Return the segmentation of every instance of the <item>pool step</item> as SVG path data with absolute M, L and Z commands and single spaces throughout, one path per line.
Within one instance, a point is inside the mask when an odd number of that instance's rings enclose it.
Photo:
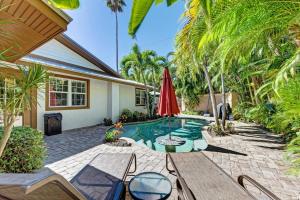
M 141 140 L 136 141 L 136 144 L 145 144 L 143 139 L 139 139 Z
M 149 140 L 147 140 L 145 144 L 147 145 L 145 146 L 147 146 L 151 149 L 155 149 L 152 142 Z
M 186 125 L 185 123 L 183 127 L 194 128 L 199 128 L 202 126 L 198 125 L 192 124 L 187 123 Z
M 203 123 L 193 122 L 188 122 L 185 124 L 189 124 L 199 126 L 199 127 L 203 125 Z

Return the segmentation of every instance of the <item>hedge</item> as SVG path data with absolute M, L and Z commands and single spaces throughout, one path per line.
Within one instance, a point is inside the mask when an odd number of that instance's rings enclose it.
M 31 128 L 25 127 L 18 127 L 14 128 L 9 139 L 2 156 L 0 159 L 0 173 L 28 173 L 39 169 L 43 167 L 45 157 L 46 153 L 46 150 L 43 137 L 43 133 L 37 130 Z M 3 132 L 3 128 L 0 128 L 0 138 L 2 138 Z

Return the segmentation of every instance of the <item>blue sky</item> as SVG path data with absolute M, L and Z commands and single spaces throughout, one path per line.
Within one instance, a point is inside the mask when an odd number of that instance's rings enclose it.
M 184 9 L 184 5 L 183 1 L 180 1 L 169 8 L 163 4 L 153 7 L 141 26 L 137 35 L 136 39 L 132 39 L 127 32 L 127 28 L 130 16 L 132 0 L 126 0 L 127 7 L 125 7 L 124 12 L 119 15 L 119 61 L 125 55 L 129 53 L 131 48 L 134 43 L 138 44 L 142 50 L 147 49 L 155 50 L 160 55 L 165 55 L 174 49 L 174 40 L 176 33 L 180 27 L 180 17 Z M 115 69 L 115 19 L 113 14 L 106 6 L 105 0 L 82 0 L 80 8 L 73 11 L 66 11 L 73 19 L 73 20 L 68 27 L 66 34 L 86 49 L 103 61 Z

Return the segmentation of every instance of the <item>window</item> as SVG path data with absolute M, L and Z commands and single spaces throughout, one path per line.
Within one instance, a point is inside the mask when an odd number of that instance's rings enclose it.
M 67 106 L 68 106 L 68 102 L 69 84 L 69 80 L 65 79 L 62 79 L 54 78 L 50 80 L 49 90 L 50 94 L 50 107 Z
M 86 105 L 86 82 L 78 81 L 72 81 L 72 105 L 75 106 Z
M 88 107 L 88 80 L 83 80 L 61 77 L 52 77 L 50 80 L 49 84 L 49 88 L 48 97 L 49 102 L 48 104 L 50 109 L 53 108 L 64 108 L 68 107 L 73 108 L 80 107 L 78 108 Z
M 142 89 L 136 89 L 135 92 L 136 92 L 135 95 L 135 101 L 137 106 L 145 106 L 146 102 L 146 91 Z

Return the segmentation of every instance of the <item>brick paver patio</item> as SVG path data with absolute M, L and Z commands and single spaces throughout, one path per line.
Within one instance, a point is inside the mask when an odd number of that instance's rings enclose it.
M 215 162 L 236 180 L 237 176 L 242 174 L 246 174 L 253 178 L 284 200 L 296 200 L 299 198 L 300 186 L 300 178 L 286 175 L 287 165 L 283 159 L 283 145 L 277 137 L 268 134 L 256 126 L 242 123 L 237 123 L 237 132 L 240 134 L 219 138 L 212 138 L 206 135 L 209 144 L 209 148 L 203 152 Z M 48 153 L 48 157 L 46 161 L 46 166 L 58 173 L 62 175 L 69 180 L 87 164 L 93 157 L 102 152 L 120 153 L 124 152 L 135 152 L 137 156 L 138 166 L 137 173 L 145 171 L 152 171 L 159 172 L 169 177 L 173 185 L 173 191 L 170 199 L 177 199 L 175 184 L 176 177 L 168 173 L 165 164 L 165 154 L 163 153 L 154 151 L 144 146 L 134 145 L 131 147 L 116 147 L 104 144 L 102 143 L 106 127 L 96 126 L 94 127 L 84 128 L 79 130 L 67 131 L 60 135 L 46 137 L 45 140 L 47 144 Z M 254 188 L 249 188 L 261 199 L 267 199 L 259 194 Z

